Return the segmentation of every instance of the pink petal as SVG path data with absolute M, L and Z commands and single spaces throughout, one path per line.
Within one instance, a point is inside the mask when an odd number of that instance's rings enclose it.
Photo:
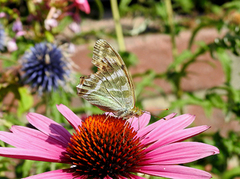
M 20 31 L 16 33 L 16 37 L 18 37 L 22 36 L 26 34 L 26 31 Z
M 122 176 L 118 176 L 118 178 L 123 179 L 129 179 L 127 178 Z
M 159 140 L 144 150 L 147 152 L 155 149 L 164 145 L 185 140 L 196 135 L 201 133 L 208 129 L 210 127 L 203 125 L 205 126 L 199 126 L 186 129 L 185 129 L 171 133 L 163 137 Z M 143 141 L 142 143 L 144 143 Z
M 0 12 L 0 18 L 2 18 L 6 16 L 6 13 L 2 12 Z
M 37 130 L 26 127 L 20 126 L 11 126 L 13 127 L 9 130 L 11 131 L 16 135 L 22 138 L 30 138 L 28 139 L 36 142 L 41 141 L 45 141 L 45 143 L 50 143 L 49 144 L 50 145 L 54 145 L 60 148 L 64 148 L 64 149 L 69 145 L 61 140 L 57 140 L 51 136 L 45 134 Z
M 189 114 L 185 114 L 176 117 L 170 120 L 165 120 L 165 121 L 161 123 L 161 125 L 156 126 L 156 128 L 150 131 L 149 132 L 143 140 L 144 143 L 150 143 L 154 142 L 171 133 L 182 129 L 186 127 L 192 123 L 194 121 L 195 117 L 195 116 Z
M 69 169 L 58 169 L 60 170 L 56 170 L 47 172 L 32 176 L 25 178 L 23 179 L 44 179 L 42 178 L 49 179 L 73 179 L 74 177 L 73 173 L 71 173 L 70 174 Z M 84 176 L 80 177 L 75 178 L 77 179 L 84 178 Z
M 78 23 L 74 22 L 72 22 L 72 23 L 68 25 L 69 29 L 73 31 L 75 33 L 80 33 L 81 31 L 80 25 Z
M 7 48 L 9 52 L 12 52 L 17 50 L 18 48 L 16 41 L 12 39 L 13 40 L 9 40 L 7 43 Z
M 27 141 L 25 141 L 20 138 L 18 138 L 12 133 L 0 131 L 0 140 L 2 140 L 2 141 L 11 145 L 15 147 L 24 148 L 28 148 L 29 146 L 29 145 L 24 143 Z M 31 148 L 31 145 L 30 146 Z
M 75 0 L 75 2 L 80 10 L 86 13 L 87 14 L 91 13 L 90 12 L 90 7 L 87 0 Z
M 154 123 L 149 125 L 146 127 L 139 130 L 138 131 L 138 136 L 142 137 L 143 136 L 150 132 L 151 131 L 157 127 L 155 126 L 158 126 L 162 124 L 163 122 L 164 124 L 164 121 L 170 120 L 172 118 L 177 114 L 175 113 L 173 113 L 165 117 L 165 120 L 162 119 Z
M 81 126 L 82 120 L 74 113 L 68 108 L 65 105 L 61 104 L 60 105 L 56 105 L 58 110 L 66 119 L 73 127 L 75 130 L 78 129 L 78 126 Z
M 26 149 L 12 148 L 0 147 L 0 156 L 12 158 L 22 159 L 33 160 L 41 161 L 52 162 L 62 162 L 61 156 L 62 158 L 63 156 L 58 153 L 60 152 L 53 152 L 38 150 Z
M 137 131 L 145 127 L 146 127 L 149 122 L 151 117 L 150 114 L 146 113 L 143 114 L 143 115 L 138 118 L 135 117 L 128 119 L 128 121 L 134 129 L 136 131 Z
M 35 113 L 29 113 L 27 116 L 28 121 L 34 126 L 41 131 L 46 134 L 57 140 L 64 142 L 65 142 L 67 145 L 70 140 L 71 134 L 62 126 L 54 121 L 42 115 Z
M 132 174 L 129 174 L 131 179 L 146 179 L 146 178 Z
M 175 143 L 163 146 L 154 150 L 150 152 L 145 155 L 146 159 L 150 159 L 149 160 L 145 160 L 140 164 L 142 165 L 155 164 L 153 165 L 166 164 L 180 164 L 187 163 L 206 157 L 211 155 L 218 154 L 219 152 L 218 148 L 215 147 L 207 144 L 196 142 L 178 142 L 180 143 Z
M 40 140 L 35 139 L 30 136 L 25 136 L 27 137 L 22 138 L 22 136 L 18 136 L 13 133 L 5 132 L 0 131 L 0 140 L 1 140 L 11 145 L 19 148 L 28 149 L 33 149 L 47 151 L 54 153 L 58 152 L 60 156 L 61 154 L 61 152 L 66 149 L 63 149 L 58 147 L 54 145 L 47 143 L 46 141 Z
M 170 114 L 165 117 L 164 116 L 164 120 L 169 120 L 174 118 L 177 114 L 178 113 L 172 113 Z
M 178 179 L 209 179 L 211 178 L 211 174 L 207 172 L 197 169 L 183 166 L 175 165 L 154 165 L 150 166 L 144 166 L 139 169 L 139 172 L 144 173 L 150 175 L 152 175 L 164 177 Z
M 51 30 L 51 28 L 59 26 L 58 25 L 58 21 L 55 19 L 47 19 L 44 21 L 44 25 L 47 30 Z
M 118 175 L 117 178 L 120 179 L 129 179 L 120 175 Z

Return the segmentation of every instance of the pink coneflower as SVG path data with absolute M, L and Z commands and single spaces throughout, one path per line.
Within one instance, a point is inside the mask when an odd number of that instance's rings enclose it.
M 17 50 L 18 48 L 16 42 L 16 40 L 14 39 L 9 39 L 7 43 L 7 48 L 9 52 L 12 52 Z
M 47 19 L 44 21 L 44 25 L 47 30 L 51 30 L 53 28 L 58 26 L 58 21 L 55 19 Z
M 57 179 L 62 178 L 66 179 L 79 178 L 83 179 L 88 178 L 106 179 L 113 178 L 132 178 L 139 179 L 144 178 L 136 175 L 140 173 L 156 176 L 172 178 L 189 178 L 194 179 L 207 178 L 211 178 L 210 174 L 204 171 L 179 165 L 197 160 L 212 155 L 219 153 L 219 151 L 216 147 L 202 143 L 194 142 L 181 142 L 184 140 L 200 133 L 208 129 L 207 125 L 184 129 L 194 121 L 194 116 L 187 114 L 176 117 L 172 114 L 166 117 L 166 120 L 161 120 L 147 126 L 150 119 L 150 114 L 144 114 L 139 118 L 129 119 L 129 123 L 122 119 L 104 115 L 94 115 L 89 117 L 83 121 L 76 116 L 70 109 L 63 105 L 58 105 L 58 109 L 73 127 L 75 131 L 73 135 L 68 132 L 64 127 L 48 118 L 36 113 L 28 113 L 27 119 L 37 130 L 19 126 L 13 126 L 10 132 L 0 132 L 0 139 L 16 148 L 0 147 L 0 156 L 41 161 L 68 163 L 72 166 L 67 169 L 62 169 L 48 172 L 28 177 L 28 179 L 40 179 L 44 178 L 51 179 Z
M 14 21 L 12 29 L 16 34 L 16 37 L 19 37 L 25 35 L 26 33 L 23 29 L 22 22 L 18 19 L 15 21 Z
M 91 13 L 90 12 L 90 7 L 87 0 L 74 0 L 74 3 L 77 8 L 79 8 L 79 9 L 87 14 Z

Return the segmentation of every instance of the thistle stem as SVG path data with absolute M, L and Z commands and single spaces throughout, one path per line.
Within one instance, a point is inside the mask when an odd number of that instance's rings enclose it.
M 170 29 L 171 41 L 172 45 L 172 49 L 173 59 L 175 60 L 177 56 L 178 53 L 177 50 L 175 35 L 175 28 L 173 20 L 173 12 L 172 7 L 171 0 L 165 0 L 166 8 L 168 17 L 168 21 Z
M 120 22 L 120 18 L 117 2 L 117 0 L 111 0 L 111 5 L 113 17 L 114 19 L 115 27 L 117 38 L 118 43 L 119 47 L 119 51 L 126 51 L 126 47 L 125 47 L 123 34 L 122 29 Z

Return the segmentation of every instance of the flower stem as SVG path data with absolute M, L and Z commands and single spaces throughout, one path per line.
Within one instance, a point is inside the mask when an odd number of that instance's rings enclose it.
M 51 8 L 48 14 L 46 19 L 51 19 L 56 11 L 56 8 L 55 7 L 51 7 Z
M 43 97 L 45 104 L 46 108 L 45 113 L 46 116 L 51 116 L 51 110 L 50 101 L 52 97 L 50 93 L 45 93 Z
M 119 47 L 119 51 L 126 51 L 126 48 L 124 43 L 124 39 L 122 31 L 122 28 L 120 22 L 120 18 L 117 2 L 117 0 L 111 0 L 111 6 L 114 20 L 116 33 Z
M 14 60 L 13 60 L 9 57 L 1 55 L 0 56 L 0 60 L 11 62 L 11 63 L 18 64 L 18 62 Z
M 36 14 L 36 9 L 34 4 L 32 0 L 27 0 L 27 5 L 29 12 L 35 16 Z M 33 23 L 34 25 L 33 26 L 34 32 L 36 37 L 40 37 L 40 30 L 41 26 L 39 22 L 35 21 Z
M 178 52 L 177 51 L 176 43 L 175 34 L 175 29 L 173 19 L 173 12 L 172 7 L 171 0 L 165 0 L 166 8 L 168 17 L 168 21 L 170 29 L 171 41 L 172 45 L 172 49 L 173 59 L 175 60 L 177 56 Z
M 166 9 L 168 17 L 168 23 L 169 23 L 171 39 L 172 49 L 173 60 L 176 60 L 178 53 L 176 44 L 175 27 L 173 19 L 173 11 L 172 7 L 171 0 L 165 0 Z M 181 99 L 183 94 L 183 91 L 180 86 L 182 77 L 178 77 L 180 78 L 175 79 L 173 84 L 175 87 L 175 94 L 177 99 Z M 180 66 L 177 66 L 175 69 L 175 70 L 177 73 L 181 71 Z M 180 113 L 183 113 L 183 108 L 180 108 Z

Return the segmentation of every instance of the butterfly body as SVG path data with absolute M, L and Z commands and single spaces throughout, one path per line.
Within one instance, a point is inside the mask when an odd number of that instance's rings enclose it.
M 134 116 L 138 117 L 142 115 L 143 111 L 135 106 L 135 96 L 133 84 L 132 79 L 122 59 L 118 53 L 114 50 L 112 46 L 105 41 L 100 39 L 96 43 L 94 47 L 92 63 L 98 67 L 98 71 L 94 74 L 88 75 L 90 76 L 80 77 L 80 83 L 77 87 L 78 95 L 85 99 L 102 110 L 107 112 L 111 112 L 118 117 L 127 118 Z

